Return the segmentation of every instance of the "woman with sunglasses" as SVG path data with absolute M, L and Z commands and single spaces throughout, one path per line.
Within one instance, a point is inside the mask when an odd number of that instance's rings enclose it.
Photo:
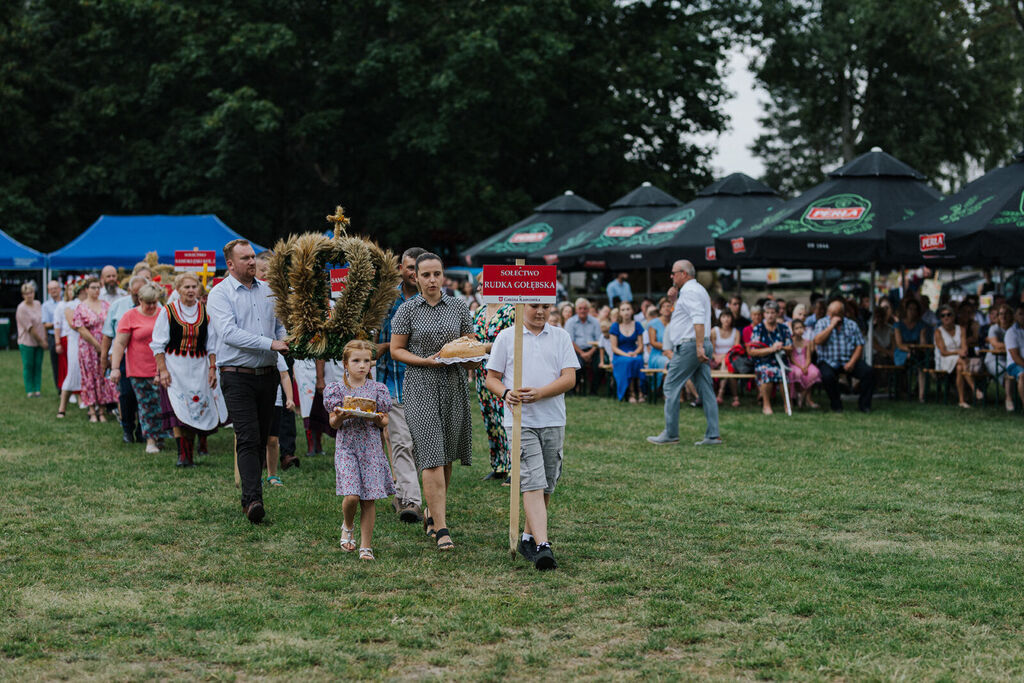
M 946 373 L 951 377 L 960 375 L 966 368 L 967 346 L 967 337 L 962 328 L 956 324 L 953 309 L 946 304 L 939 308 L 938 315 L 941 325 L 936 329 L 934 354 L 935 362 L 935 370 Z M 959 399 L 959 407 L 964 408 L 970 407 L 961 393 Z

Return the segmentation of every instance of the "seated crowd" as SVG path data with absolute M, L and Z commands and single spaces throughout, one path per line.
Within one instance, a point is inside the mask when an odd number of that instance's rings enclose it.
M 857 301 L 813 295 L 810 305 L 768 297 L 748 306 L 739 295 L 714 301 L 714 326 L 710 333 L 718 404 L 724 404 L 728 392 L 733 407 L 740 406 L 740 383 L 755 385 L 763 413 L 773 414 L 772 401 L 781 395 L 784 374 L 793 406 L 817 408 L 811 390 L 820 383 L 832 410 L 841 410 L 842 377 L 858 395 L 858 409 L 869 413 L 877 375 L 897 372 L 924 402 L 927 373 L 946 378 L 956 387 L 960 407 L 970 408 L 972 400 L 984 398 L 983 384 L 990 380 L 1003 384 L 1007 411 L 1013 411 L 1015 395 L 1024 403 L 1024 373 L 1020 347 L 1024 337 L 1024 305 L 1015 311 L 999 296 L 987 313 L 980 312 L 978 297 L 972 295 L 957 303 L 944 303 L 933 313 L 926 297 L 912 293 L 895 307 L 884 297 L 878 301 L 872 315 L 867 297 Z M 551 311 L 549 322 L 568 330 L 581 365 L 575 392 L 595 395 L 605 382 L 619 401 L 639 402 L 651 391 L 658 391 L 671 355 L 671 340 L 665 339 L 676 292 L 658 300 L 620 301 L 615 308 L 604 305 L 595 312 L 591 302 L 582 297 L 572 305 L 566 302 Z M 866 348 L 870 329 L 873 363 L 867 363 Z M 693 405 L 700 405 L 695 391 L 689 389 Z
M 848 388 L 857 388 L 859 410 L 869 412 L 877 374 L 896 373 L 923 403 L 929 373 L 956 385 L 959 406 L 969 408 L 973 399 L 982 400 L 988 380 L 1003 384 L 1006 410 L 1013 412 L 1015 396 L 1024 401 L 1024 360 L 1020 351 L 1024 335 L 1024 304 L 1015 310 L 998 294 L 986 314 L 980 311 L 979 296 L 970 295 L 957 303 L 944 303 L 933 313 L 927 298 L 915 292 L 895 306 L 882 297 L 872 311 L 867 296 L 857 301 L 812 295 L 810 305 L 768 296 L 748 306 L 739 295 L 714 300 L 711 361 L 718 404 L 724 404 L 728 392 L 733 407 L 741 406 L 740 386 L 754 384 L 763 413 L 771 415 L 785 378 L 793 406 L 817 408 L 811 390 L 820 383 L 833 410 L 841 410 L 841 378 L 845 374 Z M 21 287 L 25 302 L 18 308 L 19 340 L 24 359 L 26 394 L 38 397 L 41 350 L 51 348 L 55 379 L 61 396 L 58 417 L 64 417 L 69 402 L 80 398 L 93 421 L 106 421 L 106 408 L 117 409 L 126 442 L 145 441 L 150 453 L 160 448 L 175 426 L 166 398 L 160 394 L 160 382 L 139 380 L 158 376 L 148 349 L 152 336 L 151 323 L 165 293 L 153 284 L 148 265 L 140 262 L 122 291 L 114 267 L 104 268 L 99 278 L 84 279 L 63 291 L 60 282 L 49 282 L 47 301 L 36 302 L 33 282 Z M 659 391 L 671 356 L 672 341 L 666 337 L 676 298 L 674 287 L 661 300 L 644 299 L 638 304 L 619 296 L 615 308 L 604 304 L 596 311 L 585 297 L 558 305 L 550 310 L 548 323 L 567 329 L 580 364 L 575 392 L 595 395 L 605 382 L 619 401 L 638 402 Z M 477 309 L 481 298 L 470 282 L 459 287 L 449 281 L 453 293 Z M 696 392 L 689 383 L 685 394 L 694 405 L 700 405 Z M 866 344 L 870 329 L 873 363 L 867 363 Z M 148 323 L 133 327 L 127 324 L 136 319 Z M 185 288 L 197 289 L 193 275 Z

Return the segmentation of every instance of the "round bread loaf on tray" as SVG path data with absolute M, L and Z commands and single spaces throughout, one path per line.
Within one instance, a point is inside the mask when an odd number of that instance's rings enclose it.
M 486 345 L 477 341 L 473 337 L 467 336 L 463 336 L 443 346 L 438 355 L 442 358 L 474 358 L 486 355 Z
M 376 412 L 376 400 L 351 396 L 345 396 L 343 403 L 343 410 L 355 410 L 370 413 Z

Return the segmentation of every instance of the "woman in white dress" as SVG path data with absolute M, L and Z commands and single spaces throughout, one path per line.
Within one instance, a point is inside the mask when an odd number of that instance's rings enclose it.
M 956 324 L 953 309 L 948 306 L 944 305 L 939 308 L 938 313 L 940 324 L 936 329 L 934 337 L 934 350 L 935 370 L 946 373 L 952 378 L 956 375 L 966 370 L 967 344 L 967 339 L 962 327 Z M 959 404 L 961 408 L 970 408 L 969 404 L 962 400 Z
M 227 408 L 218 386 L 215 351 L 217 340 L 204 305 L 199 300 L 200 281 L 195 273 L 183 273 L 176 276 L 174 284 L 179 298 L 161 310 L 155 322 L 150 346 L 156 358 L 165 426 L 172 427 L 179 449 L 178 467 L 190 467 L 194 465 L 194 439 L 197 434 L 204 435 L 212 433 L 227 420 Z
M 64 419 L 68 402 L 72 395 L 81 390 L 81 376 L 78 358 L 79 340 L 80 336 L 71 320 L 77 306 L 84 301 L 87 295 L 84 279 L 73 289 L 68 286 L 68 292 L 72 294 L 72 298 L 59 304 L 54 312 L 55 324 L 60 324 L 60 334 L 63 335 L 62 343 L 67 359 L 67 373 L 61 387 L 60 402 L 57 417 Z

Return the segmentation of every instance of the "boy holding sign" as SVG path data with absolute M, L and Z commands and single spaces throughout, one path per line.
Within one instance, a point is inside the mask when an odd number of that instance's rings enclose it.
M 507 430 L 513 428 L 513 406 L 521 403 L 522 419 L 520 483 L 526 517 L 524 532 L 518 547 L 521 554 L 539 570 L 553 569 L 557 566 L 547 534 L 547 507 L 561 473 L 562 453 L 566 420 L 564 393 L 575 387 L 575 371 L 580 367 L 571 339 L 565 330 L 546 323 L 551 304 L 525 304 L 524 313 L 522 388 L 516 391 L 513 387 L 515 329 L 509 328 L 499 333 L 494 342 L 487 365 L 486 388 L 505 401 L 504 422 Z

